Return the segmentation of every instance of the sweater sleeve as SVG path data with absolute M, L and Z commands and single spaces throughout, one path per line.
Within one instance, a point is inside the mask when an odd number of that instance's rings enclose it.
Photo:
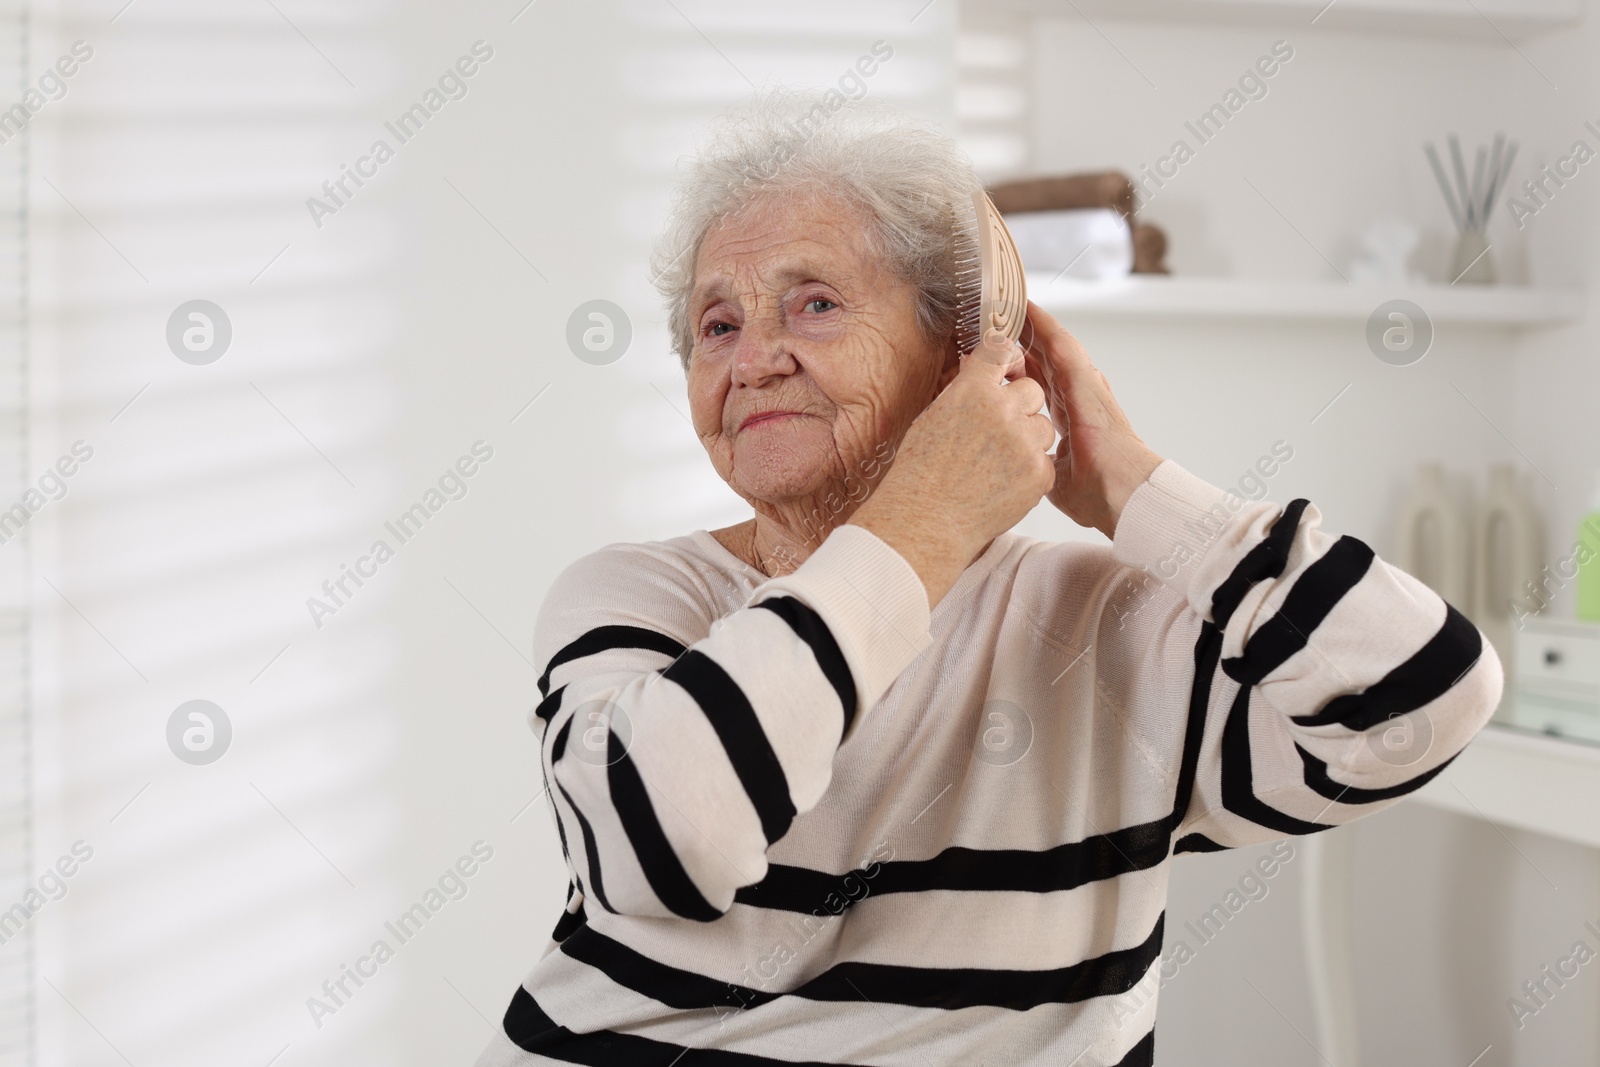
M 1282 506 L 1227 494 L 1168 460 L 1128 499 L 1112 543 L 1116 561 L 1143 570 L 1181 597 L 1201 620 L 1193 643 L 1157 642 L 1174 660 L 1146 665 L 1188 685 L 1188 732 L 1175 800 L 1176 851 L 1208 851 L 1317 832 L 1388 807 L 1441 772 L 1485 724 L 1500 702 L 1503 669 L 1492 647 L 1472 623 L 1419 580 L 1380 559 L 1360 539 L 1323 532 L 1319 510 L 1303 498 Z
M 601 550 L 568 567 L 546 596 L 536 628 L 535 651 L 545 664 L 532 726 L 541 737 L 542 763 L 569 864 L 586 897 L 612 913 L 712 921 L 731 907 L 736 889 L 765 877 L 767 848 L 786 833 L 795 815 L 817 805 L 829 783 L 835 750 L 910 662 L 930 644 L 927 593 L 912 567 L 887 544 L 861 526 L 838 527 L 795 572 L 760 584 L 743 607 L 717 619 L 661 565 L 622 544 Z

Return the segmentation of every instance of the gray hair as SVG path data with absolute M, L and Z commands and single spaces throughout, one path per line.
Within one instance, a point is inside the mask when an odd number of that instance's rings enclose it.
M 654 255 L 655 284 L 667 303 L 673 347 L 686 372 L 695 337 L 688 310 L 701 243 L 717 222 L 762 197 L 836 197 L 863 210 L 869 218 L 868 241 L 892 273 L 917 289 L 917 323 L 925 338 L 937 345 L 952 336 L 957 315 L 957 221 L 981 185 L 968 158 L 945 132 L 883 104 L 847 100 L 839 94 L 778 91 L 761 96 L 721 120 L 679 184 L 667 227 Z

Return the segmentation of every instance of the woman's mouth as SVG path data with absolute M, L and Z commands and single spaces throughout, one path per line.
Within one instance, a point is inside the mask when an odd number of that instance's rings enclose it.
M 766 423 L 785 418 L 799 415 L 801 412 L 789 411 L 772 411 L 752 414 L 746 417 L 738 427 L 741 432 L 755 425 Z

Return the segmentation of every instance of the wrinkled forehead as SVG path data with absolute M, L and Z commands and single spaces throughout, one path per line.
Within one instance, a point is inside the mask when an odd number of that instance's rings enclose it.
M 882 267 L 871 243 L 866 212 L 837 197 L 765 197 L 719 219 L 708 230 L 696 257 L 691 305 L 699 309 L 716 300 L 746 293 L 782 291 L 807 281 L 819 281 L 842 288 L 867 285 Z

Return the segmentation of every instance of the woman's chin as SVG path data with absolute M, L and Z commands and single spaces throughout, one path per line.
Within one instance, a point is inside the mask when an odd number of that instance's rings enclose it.
M 747 499 L 775 504 L 807 497 L 824 491 L 837 461 L 837 449 L 830 424 L 823 419 L 802 415 L 782 417 L 755 423 L 743 429 L 733 440 L 730 485 Z
M 740 494 L 749 500 L 776 505 L 807 499 L 819 489 L 822 480 L 813 473 L 764 471 L 753 474 L 744 471 L 735 484 Z
M 741 495 L 749 499 L 775 504 L 807 497 L 822 490 L 826 482 L 827 461 L 816 453 L 808 456 L 782 450 L 763 450 L 755 455 L 736 455 L 733 483 Z

